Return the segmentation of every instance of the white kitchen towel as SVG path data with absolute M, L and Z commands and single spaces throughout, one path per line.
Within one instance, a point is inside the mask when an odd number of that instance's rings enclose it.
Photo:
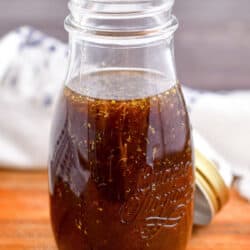
M 0 165 L 14 168 L 29 169 L 45 167 L 47 158 L 50 124 L 56 93 L 58 93 L 64 79 L 67 66 L 67 46 L 57 40 L 48 37 L 38 31 L 28 27 L 23 27 L 6 35 L 0 42 L 0 150 Z
M 47 160 L 50 124 L 56 97 L 63 83 L 67 67 L 67 46 L 58 40 L 49 37 L 29 27 L 23 27 L 6 35 L 0 42 L 0 166 L 18 169 L 38 169 L 46 167 Z M 194 90 L 184 87 L 184 92 L 190 113 L 191 121 L 194 129 L 205 138 L 207 151 L 211 153 L 209 157 L 227 169 L 225 175 L 228 185 L 232 182 L 230 171 L 239 178 L 238 187 L 241 193 L 250 200 L 250 154 L 248 150 L 250 146 L 250 91 L 212 92 Z M 195 133 L 194 140 L 197 147 L 202 147 L 199 138 Z

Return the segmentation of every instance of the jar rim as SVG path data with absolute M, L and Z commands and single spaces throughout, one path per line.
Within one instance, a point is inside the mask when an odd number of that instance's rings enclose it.
M 125 39 L 131 43 L 138 43 L 166 39 L 172 36 L 178 27 L 178 22 L 175 16 L 172 15 L 172 8 L 175 0 L 164 0 L 166 1 L 159 0 L 160 4 L 151 9 L 146 8 L 136 11 L 115 11 L 115 9 L 110 2 L 103 0 L 96 0 L 87 1 L 71 0 L 69 3 L 70 14 L 65 21 L 65 29 L 71 33 L 75 33 L 79 35 L 84 35 L 84 40 L 95 40 L 102 39 L 102 43 L 111 39 L 113 43 L 119 43 Z M 93 5 L 87 6 L 79 4 L 79 2 L 88 2 L 102 4 L 98 6 Z M 115 0 L 114 2 L 118 2 L 121 4 L 128 4 L 132 0 L 120 0 L 122 1 Z M 154 1 L 140 0 L 139 0 L 141 2 L 156 2 Z
M 114 19 L 118 14 L 119 18 L 126 18 L 132 15 L 143 15 L 153 13 L 151 14 L 164 10 L 169 10 L 173 7 L 175 0 L 118 0 L 69 0 L 68 4 L 69 10 L 70 8 L 71 13 L 75 11 L 81 14 L 86 14 L 87 11 L 89 16 L 90 14 L 95 15 L 113 15 Z
M 152 43 L 163 40 L 167 40 L 171 41 L 175 32 L 178 28 L 179 24 L 177 18 L 172 14 L 170 22 L 163 26 L 156 28 L 158 29 L 153 29 L 144 31 L 140 31 L 126 32 L 127 31 L 120 32 L 107 30 L 97 29 L 94 30 L 87 27 L 82 28 L 75 24 L 70 15 L 65 20 L 64 26 L 67 31 L 80 39 L 90 42 L 103 44 L 103 45 L 107 44 L 126 45 L 126 46 L 133 45 L 138 45 Z

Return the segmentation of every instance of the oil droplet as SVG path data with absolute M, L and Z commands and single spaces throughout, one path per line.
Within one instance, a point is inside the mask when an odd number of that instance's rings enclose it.
M 131 102 L 132 106 L 136 106 L 137 104 L 137 102 L 135 101 L 133 101 Z
M 129 134 L 129 137 L 125 140 L 130 143 L 132 140 L 131 136 Z
M 127 161 L 127 157 L 124 157 L 120 159 L 120 161 L 126 163 Z
M 94 151 L 95 147 L 95 142 L 93 140 L 91 143 L 91 150 Z
M 155 128 L 153 128 L 150 124 L 149 128 L 152 134 L 155 134 Z
M 58 187 L 57 192 L 58 196 L 61 198 L 62 197 L 62 193 L 60 189 Z
M 107 112 L 104 113 L 104 118 L 108 118 L 109 117 L 109 113 Z
M 82 229 L 82 222 L 80 221 L 75 220 L 76 227 L 80 230 Z
M 142 152 L 142 150 L 140 146 L 137 147 L 137 152 Z

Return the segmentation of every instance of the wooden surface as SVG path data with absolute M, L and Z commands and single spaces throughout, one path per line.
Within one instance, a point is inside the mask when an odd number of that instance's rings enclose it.
M 176 0 L 174 13 L 178 18 L 180 22 L 180 26 L 179 30 L 176 34 L 176 59 L 179 78 L 182 83 L 193 87 L 213 90 L 224 89 L 250 89 L 249 73 L 250 71 L 250 17 L 249 13 L 250 5 L 250 0 L 210 0 L 206 1 L 196 0 Z M 68 13 L 67 6 L 68 0 L 0 0 L 0 36 L 11 30 L 23 25 L 30 25 L 62 40 L 67 41 L 67 34 L 64 30 L 63 25 L 63 20 Z
M 28 172 L 0 171 L 0 250 L 56 250 L 50 225 L 48 203 L 47 174 L 44 172 Z M 250 204 L 239 197 L 233 190 L 231 194 L 231 199 L 229 203 L 222 212 L 216 218 L 210 226 L 202 228 L 195 228 L 193 234 L 188 250 L 250 250 Z

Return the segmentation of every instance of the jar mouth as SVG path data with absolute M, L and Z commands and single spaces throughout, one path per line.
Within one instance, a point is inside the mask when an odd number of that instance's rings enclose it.
M 106 15 L 104 14 L 113 15 L 119 15 L 119 19 L 126 15 L 138 15 L 150 13 L 154 13 L 160 11 L 164 9 L 172 9 L 174 4 L 175 0 L 69 0 L 68 6 L 71 11 L 71 13 L 75 11 L 79 12 L 84 13 L 88 12 L 88 14 L 97 15 Z
M 172 8 L 175 0 L 135 0 L 132 5 L 130 0 L 116 0 L 112 1 L 102 0 L 71 0 L 69 3 L 70 14 L 65 21 L 65 26 L 66 30 L 80 34 L 84 34 L 84 39 L 94 38 L 94 36 L 100 38 L 112 39 L 114 42 L 123 39 L 131 40 L 140 39 L 148 39 L 153 40 L 166 39 L 167 37 L 171 37 L 178 27 L 178 21 L 172 14 Z

